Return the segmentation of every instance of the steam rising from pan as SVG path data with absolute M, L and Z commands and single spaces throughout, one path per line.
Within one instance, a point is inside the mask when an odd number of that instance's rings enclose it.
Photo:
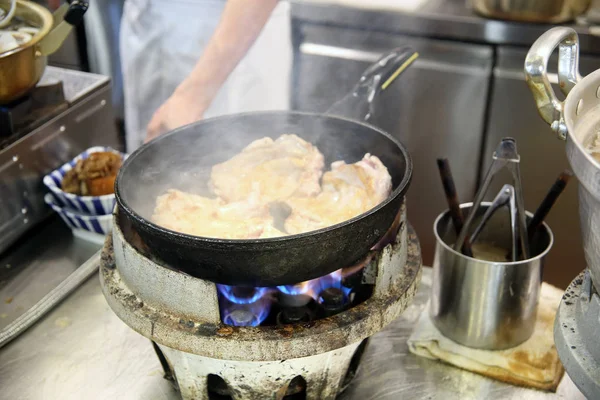
M 386 144 L 387 140 L 384 136 L 379 140 L 368 141 L 350 127 L 355 123 L 327 116 L 283 111 L 281 112 L 261 112 L 219 117 L 205 120 L 183 127 L 166 134 L 143 146 L 132 154 L 121 170 L 118 182 L 129 182 L 128 187 L 120 187 L 122 196 L 136 213 L 146 219 L 151 219 L 155 203 L 156 197 L 173 188 L 203 196 L 212 197 L 207 184 L 212 166 L 227 160 L 240 151 L 251 142 L 266 136 L 275 139 L 284 133 L 292 133 L 317 146 L 324 156 L 326 168 L 334 161 L 343 160 L 349 163 L 358 162 L 367 152 L 376 155 L 389 168 L 394 190 L 402 179 L 406 166 L 406 162 L 397 149 L 391 148 Z M 126 168 L 129 163 L 135 163 L 135 168 Z

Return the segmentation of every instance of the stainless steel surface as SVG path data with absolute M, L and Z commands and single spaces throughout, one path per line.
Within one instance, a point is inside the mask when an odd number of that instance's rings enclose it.
M 49 67 L 41 81 L 63 80 L 65 95 L 71 105 L 66 111 L 0 151 L 0 253 L 36 223 L 44 219 L 51 210 L 44 202 L 43 197 L 46 191 L 42 181 L 43 176 L 58 167 L 89 147 L 100 145 L 106 145 L 117 149 L 121 147 L 110 106 L 110 87 L 108 78 L 97 75 Z
M 99 89 L 107 87 L 110 83 L 110 79 L 106 76 L 73 70 L 48 66 L 39 83 L 44 84 L 58 81 L 62 81 L 66 100 L 72 104 L 84 100 Z
M 99 280 L 94 276 L 41 321 L 0 351 L 0 389 L 3 397 L 9 399 L 113 399 L 175 400 L 181 397 L 163 377 L 163 371 L 150 342 L 121 322 L 108 306 L 101 292 Z M 509 399 L 528 400 L 563 399 L 576 400 L 584 398 L 566 375 L 562 381 L 556 394 L 521 388 L 505 384 L 437 362 L 417 357 L 410 353 L 406 342 L 419 316 L 423 311 L 431 290 L 431 268 L 424 268 L 421 286 L 411 305 L 387 328 L 373 337 L 363 357 L 358 375 L 340 398 L 344 400 L 355 399 L 366 400 L 427 399 L 460 400 L 479 399 Z M 41 274 L 36 279 L 45 279 Z
M 318 3 L 299 1 L 293 1 L 292 16 L 295 20 L 311 24 L 341 26 L 372 32 L 382 32 L 444 39 L 494 45 L 529 46 L 550 26 L 543 24 L 517 23 L 510 21 L 495 20 L 479 16 L 468 5 L 466 0 L 425 0 L 412 11 L 402 10 L 393 10 L 393 6 L 385 9 L 377 9 L 377 5 L 367 6 L 367 1 L 359 8 L 330 4 L 324 1 Z M 600 53 L 600 37 L 594 34 L 595 30 L 593 25 L 575 23 L 570 25 L 579 33 L 581 42 L 581 48 L 584 53 L 596 54 Z
M 56 215 L 37 225 L 34 230 L 8 250 L 2 253 L 0 257 L 0 329 L 4 329 L 20 317 L 74 272 L 87 260 L 98 251 L 101 246 L 87 242 L 72 236 L 71 231 Z
M 587 11 L 591 3 L 591 0 L 470 0 L 473 9 L 484 16 L 494 18 L 519 21 L 534 22 L 559 23 L 570 21 Z
M 544 224 L 543 233 L 538 235 L 532 243 L 532 258 L 515 262 L 493 262 L 468 257 L 452 249 L 456 236 L 449 212 L 445 211 L 434 223 L 434 231 L 437 241 L 433 267 L 433 286 L 430 310 L 432 321 L 439 330 L 450 339 L 469 347 L 493 350 L 499 350 L 514 347 L 528 339 L 534 331 L 544 258 L 552 245 L 553 239 L 551 230 Z M 511 239 L 508 215 L 498 210 L 488 222 L 473 247 L 478 243 L 492 244 L 503 251 L 511 246 Z M 482 217 L 491 203 L 485 202 L 476 211 L 476 221 Z M 461 210 L 471 210 L 471 203 L 461 204 Z
M 597 340 L 600 315 L 600 297 L 591 281 L 589 269 L 585 269 L 573 281 L 567 289 L 567 294 L 563 298 L 559 306 L 554 325 L 554 337 L 557 351 L 566 371 L 570 372 L 574 378 L 575 383 L 589 399 L 600 399 L 600 347 Z
M 41 300 L 10 324 L 0 331 L 0 349 L 7 344 L 34 324 L 47 313 L 90 277 L 93 273 L 97 271 L 100 258 L 100 253 L 99 251 L 72 273 L 62 282 L 45 296 Z
M 425 263 L 431 263 L 435 245 L 431 227 L 436 216 L 446 207 L 435 159 L 441 156 L 449 158 L 457 183 L 457 191 L 460 198 L 472 200 L 476 189 L 486 101 L 491 71 L 492 51 L 489 47 L 371 32 L 367 35 L 357 30 L 334 27 L 325 27 L 303 24 L 298 27 L 303 41 L 297 44 L 298 50 L 296 67 L 294 108 L 307 111 L 322 110 L 349 91 L 364 69 L 384 52 L 397 46 L 407 45 L 419 52 L 419 57 L 403 74 L 397 84 L 382 93 L 371 121 L 397 138 L 406 146 L 412 156 L 414 167 L 413 177 L 407 199 L 409 220 L 413 221 L 422 246 Z
M 567 138 L 566 151 L 571 167 L 579 181 L 579 212 L 581 220 L 584 254 L 594 282 L 600 282 L 600 163 L 585 149 L 600 133 L 599 127 L 600 119 L 597 111 L 600 104 L 600 69 L 581 79 L 579 72 L 579 57 L 577 33 L 568 28 L 553 28 L 540 37 L 529 51 L 525 64 L 527 80 L 542 116 L 560 136 Z M 558 74 L 561 89 L 567 96 L 564 103 L 559 102 L 545 77 L 548 69 L 549 55 L 557 46 L 559 50 Z
M 513 210 L 516 202 L 517 213 L 515 218 L 518 225 L 518 236 L 520 239 L 521 251 L 525 259 L 529 258 L 529 247 L 524 203 L 519 163 L 520 163 L 520 157 L 517 151 L 517 146 L 516 141 L 512 138 L 502 138 L 493 154 L 493 161 L 489 168 L 473 203 L 477 206 L 467 217 L 454 247 L 459 253 L 467 236 L 475 215 L 479 210 L 478 208 L 485 196 L 491 182 L 498 172 L 505 168 L 511 173 L 513 184 L 513 196 L 515 202 L 511 201 L 511 210 Z M 513 260 L 516 260 L 517 250 L 516 246 L 512 245 L 510 246 L 513 256 Z M 513 235 L 511 238 L 511 245 L 515 240 L 514 228 L 512 229 Z M 515 223 L 511 213 L 511 226 Z

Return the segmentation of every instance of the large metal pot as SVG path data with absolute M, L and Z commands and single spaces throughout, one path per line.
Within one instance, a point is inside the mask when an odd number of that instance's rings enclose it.
M 80 22 L 88 6 L 88 2 L 75 0 L 62 6 L 53 14 L 43 7 L 30 1 L 17 0 L 17 6 L 14 18 L 19 18 L 31 24 L 40 29 L 31 41 L 20 47 L 0 54 L 0 105 L 6 104 L 16 100 L 28 93 L 38 82 L 43 74 L 47 61 L 47 56 L 56 51 L 62 44 L 74 26 Z M 0 6 L 5 9 L 9 4 L 3 1 Z
M 466 0 L 471 2 L 474 10 L 484 16 L 492 18 L 529 22 L 548 23 L 559 23 L 571 20 L 587 11 L 591 3 L 591 0 Z
M 525 66 L 526 79 L 535 99 L 539 111 L 542 117 L 562 139 L 566 140 L 566 149 L 568 160 L 579 181 L 579 208 L 586 261 L 596 284 L 600 284 L 600 163 L 585 149 L 600 131 L 600 69 L 582 78 L 578 71 L 579 45 L 577 32 L 570 28 L 558 27 L 550 30 L 544 34 L 534 43 L 526 57 Z M 559 101 L 550 84 L 547 74 L 547 66 L 550 56 L 558 46 L 559 52 L 558 75 L 560 88 L 567 97 L 564 102 Z

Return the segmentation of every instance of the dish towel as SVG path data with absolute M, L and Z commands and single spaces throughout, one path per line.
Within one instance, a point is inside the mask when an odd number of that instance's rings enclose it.
M 429 316 L 429 302 L 421 315 L 408 341 L 410 351 L 416 355 L 435 360 L 439 360 L 463 369 L 481 374 L 508 383 L 552 391 L 556 390 L 564 371 L 554 344 L 553 333 L 554 317 L 564 291 L 543 282 L 541 289 L 536 325 L 533 334 L 527 341 L 516 347 L 507 350 L 493 351 L 474 349 L 463 346 L 443 336 L 434 325 Z

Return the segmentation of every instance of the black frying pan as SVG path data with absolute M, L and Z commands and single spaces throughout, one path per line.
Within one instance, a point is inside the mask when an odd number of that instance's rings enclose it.
M 128 218 L 152 253 L 172 267 L 196 277 L 230 285 L 271 286 L 297 283 L 325 275 L 354 262 L 366 254 L 391 226 L 401 206 L 412 175 L 412 162 L 406 149 L 388 134 L 370 125 L 345 118 L 319 114 L 281 111 L 238 114 L 204 120 L 181 128 L 161 136 L 138 149 L 124 162 L 116 181 L 116 196 L 121 214 Z M 348 221 L 316 231 L 273 239 L 229 240 L 193 236 L 172 231 L 151 223 L 151 218 L 156 198 L 171 187 L 204 195 L 209 193 L 206 186 L 212 165 L 225 161 L 240 151 L 252 141 L 267 136 L 276 138 L 285 133 L 293 133 L 316 145 L 325 157 L 326 166 L 339 159 L 350 163 L 358 161 L 367 153 L 377 155 L 389 170 L 393 183 L 393 191 L 388 199 L 373 209 Z M 417 55 L 411 49 L 401 48 L 389 53 L 367 70 L 350 95 L 333 106 L 331 112 L 344 115 L 360 112 L 362 118 L 369 113 L 371 103 L 376 93 L 387 86 Z

